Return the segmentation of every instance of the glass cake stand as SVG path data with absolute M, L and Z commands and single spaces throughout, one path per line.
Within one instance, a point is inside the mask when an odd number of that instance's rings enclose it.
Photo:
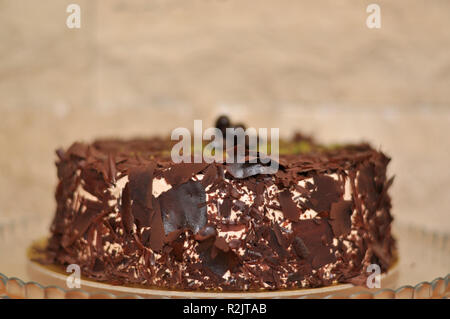
M 66 280 L 70 273 L 66 273 L 54 267 L 43 266 L 28 259 L 27 252 L 30 246 L 36 239 L 46 236 L 49 220 L 37 216 L 13 222 L 0 224 L 0 298 L 161 298 L 369 298 L 450 298 L 450 245 L 449 234 L 442 234 L 428 231 L 415 227 L 394 224 L 394 233 L 398 241 L 399 260 L 381 279 L 381 288 L 370 289 L 363 287 L 357 287 L 350 284 L 342 284 L 321 288 L 277 291 L 259 292 L 233 293 L 217 292 L 193 292 L 152 289 L 137 287 L 114 286 L 81 278 L 81 289 L 67 289 Z

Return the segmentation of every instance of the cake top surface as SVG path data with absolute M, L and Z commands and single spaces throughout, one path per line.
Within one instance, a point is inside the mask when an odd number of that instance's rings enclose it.
M 89 144 L 78 142 L 73 143 L 66 151 L 59 149 L 57 153 L 59 157 L 70 156 L 86 160 L 87 163 L 104 162 L 109 158 L 113 158 L 118 167 L 119 171 L 131 167 L 156 163 L 156 167 L 162 169 L 177 165 L 171 158 L 171 148 L 176 143 L 168 138 L 156 137 L 148 138 L 120 139 L 115 138 L 107 139 L 99 139 Z M 305 173 L 309 171 L 338 170 L 344 170 L 375 155 L 384 155 L 383 153 L 374 149 L 368 143 L 337 145 L 322 145 L 297 133 L 291 140 L 280 140 L 279 163 L 283 170 L 294 170 L 299 173 Z M 379 160 L 390 160 L 385 156 L 381 156 Z M 224 163 L 215 163 L 217 164 L 227 166 L 226 160 Z

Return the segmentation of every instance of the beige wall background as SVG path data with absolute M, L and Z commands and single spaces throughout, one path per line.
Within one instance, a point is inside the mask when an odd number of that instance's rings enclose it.
M 216 115 L 224 112 L 254 127 L 280 127 L 282 135 L 289 135 L 295 130 L 302 130 L 325 142 L 368 141 L 392 156 L 390 174 L 396 174 L 396 180 L 392 192 L 396 222 L 416 225 L 442 232 L 450 232 L 450 138 L 450 0 L 351 1 L 249 0 L 106 0 L 0 0 L 0 224 L 39 221 L 46 228 L 53 214 L 56 179 L 54 150 L 78 140 L 88 141 L 100 136 L 125 136 L 165 134 L 178 126 L 192 127 L 194 118 L 211 125 Z M 81 5 L 81 29 L 68 29 L 65 24 L 67 16 L 66 8 L 71 2 Z M 382 29 L 368 29 L 366 8 L 372 1 L 381 6 Z

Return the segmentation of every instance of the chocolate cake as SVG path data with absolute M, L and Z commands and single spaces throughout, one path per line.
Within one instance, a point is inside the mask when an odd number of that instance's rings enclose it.
M 393 181 L 385 175 L 390 158 L 366 144 L 325 147 L 297 133 L 292 139 L 280 141 L 279 170 L 273 174 L 263 174 L 257 163 L 174 163 L 169 155 L 173 141 L 162 138 L 124 140 L 112 139 L 98 140 L 90 144 L 74 143 L 66 150 L 57 150 L 57 173 L 59 181 L 55 194 L 57 206 L 45 255 L 45 262 L 60 265 L 79 264 L 85 277 L 113 284 L 184 290 L 247 291 L 310 288 L 348 282 L 362 285 L 370 274 L 366 270 L 369 264 L 378 264 L 384 273 L 394 262 L 395 241 L 391 235 L 391 204 L 388 190 Z

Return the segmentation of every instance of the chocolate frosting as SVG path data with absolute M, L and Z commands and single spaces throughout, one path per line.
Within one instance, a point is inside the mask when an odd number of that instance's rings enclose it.
M 77 263 L 86 277 L 115 284 L 139 284 L 144 286 L 186 290 L 229 290 L 234 291 L 286 289 L 323 286 L 338 282 L 361 282 L 361 276 L 365 278 L 367 265 L 377 262 L 385 272 L 393 262 L 395 243 L 390 230 L 392 220 L 388 190 L 393 180 L 386 177 L 386 168 L 390 160 L 387 156 L 365 144 L 342 146 L 335 149 L 327 149 L 309 140 L 310 151 L 306 153 L 290 153 L 279 156 L 280 170 L 275 174 L 266 174 L 261 164 L 200 163 L 190 164 L 175 164 L 169 158 L 172 141 L 159 138 L 127 140 L 98 140 L 91 144 L 75 143 L 66 150 L 58 150 L 57 168 L 59 183 L 55 193 L 57 206 L 49 241 L 44 262 L 63 265 Z M 153 187 L 153 180 L 164 180 L 170 187 L 159 195 Z M 124 177 L 128 180 L 117 196 L 112 191 Z M 80 187 L 90 195 L 81 196 L 77 191 Z M 302 135 L 298 134 L 294 140 L 285 143 L 298 143 Z M 236 233 L 242 235 L 231 238 L 223 234 Z M 347 187 L 352 196 L 345 195 Z M 250 198 L 246 202 L 244 193 Z

